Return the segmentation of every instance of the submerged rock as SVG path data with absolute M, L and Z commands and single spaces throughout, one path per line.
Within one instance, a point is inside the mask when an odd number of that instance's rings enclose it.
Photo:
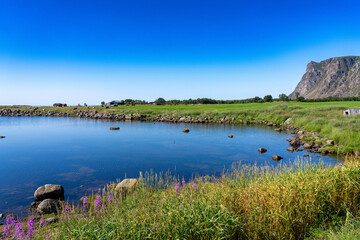
M 292 153 L 293 153 L 295 149 L 292 147 L 288 148 L 287 147 L 287 151 L 291 152 Z
M 110 127 L 110 130 L 120 130 L 120 127 Z
M 5 138 L 5 136 L 0 136 L 0 138 Z
M 257 150 L 261 153 L 263 153 L 267 152 L 267 149 L 266 148 L 260 148 Z
M 274 129 L 274 131 L 279 132 L 283 131 L 279 128 L 275 128 L 277 129 Z
M 181 131 L 185 133 L 191 132 L 190 131 L 190 130 L 186 128 Z
M 47 184 L 45 185 L 40 187 L 35 191 L 34 196 L 35 197 L 37 201 L 41 201 L 45 199 L 53 199 L 64 200 L 64 188 L 60 185 Z
M 282 156 L 274 155 L 276 156 L 272 156 L 272 159 L 275 161 L 279 161 L 284 158 L 280 157 Z
M 230 135 L 227 137 L 232 138 L 233 138 L 233 135 Z
M 47 214 L 53 213 L 57 213 L 60 207 L 60 201 L 59 201 L 55 199 L 46 199 L 40 203 L 37 208 L 37 212 L 42 215 Z

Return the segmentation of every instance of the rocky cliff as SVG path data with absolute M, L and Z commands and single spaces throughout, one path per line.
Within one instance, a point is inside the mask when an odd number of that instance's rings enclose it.
M 306 72 L 297 86 L 294 91 L 290 94 L 290 98 L 296 98 L 296 93 L 298 92 L 300 96 L 310 99 L 332 97 L 352 97 L 360 95 L 360 57 L 354 56 L 349 56 L 347 57 L 341 57 L 331 58 L 320 62 L 320 63 L 311 61 L 307 66 Z

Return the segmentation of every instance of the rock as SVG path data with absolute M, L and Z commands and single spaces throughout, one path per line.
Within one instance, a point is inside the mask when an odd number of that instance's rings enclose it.
M 60 201 L 53 199 L 45 199 L 39 204 L 37 208 L 37 212 L 42 215 L 47 214 L 53 213 L 57 213 L 60 207 Z
M 46 225 L 51 224 L 58 222 L 58 218 L 54 217 L 49 218 L 45 219 L 45 224 L 48 224 Z
M 291 152 L 292 153 L 293 153 L 295 149 L 292 147 L 288 148 L 287 147 L 287 151 Z
M 110 130 L 120 130 L 120 127 L 110 127 Z
M 279 132 L 283 131 L 279 128 L 275 128 L 277 129 L 274 129 L 274 131 Z
M 5 138 L 5 136 L 0 136 L 0 138 Z
M 328 145 L 334 145 L 334 140 L 327 140 L 326 143 Z
M 301 136 L 299 135 L 304 135 L 306 133 L 303 131 L 299 131 L 298 130 L 297 135 Z
M 303 149 L 299 148 L 297 148 L 296 151 L 297 152 L 303 151 Z
M 115 190 L 117 192 L 127 193 L 131 191 L 134 191 L 137 183 L 138 182 L 137 179 L 125 179 L 121 182 L 116 185 Z
M 280 156 L 274 155 L 276 156 L 272 156 L 272 158 L 274 161 L 278 161 L 282 159 L 284 159 Z
M 190 131 L 190 130 L 186 128 L 181 131 L 185 133 L 191 132 Z
M 6 218 L 5 217 L 5 215 L 4 214 L 0 214 L 0 219 Z
M 309 157 L 309 155 L 307 154 L 302 155 L 305 157 Z
M 30 209 L 36 210 L 38 206 L 41 202 L 39 201 L 34 201 L 36 202 L 32 202 L 30 206 Z
M 289 118 L 283 123 L 286 124 L 290 124 L 290 122 L 292 119 L 293 118 Z
M 64 200 L 64 188 L 60 185 L 47 184 L 45 185 L 40 187 L 35 191 L 34 196 L 35 197 L 37 201 L 41 201 L 45 199 L 53 199 Z
M 360 151 L 356 151 L 353 153 L 357 156 L 360 156 Z
M 266 148 L 260 148 L 257 150 L 261 153 L 263 153 L 267 152 L 267 149 Z
M 312 145 L 309 143 L 304 143 L 303 145 L 304 149 L 308 149 L 312 148 Z
M 227 137 L 232 138 L 233 138 L 233 135 L 230 135 Z
M 290 142 L 294 139 L 286 139 L 286 141 Z
M 295 138 L 291 140 L 290 145 L 293 147 L 298 148 L 300 145 L 300 143 L 299 139 Z

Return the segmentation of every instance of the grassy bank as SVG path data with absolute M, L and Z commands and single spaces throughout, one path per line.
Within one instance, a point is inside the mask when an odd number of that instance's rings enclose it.
M 76 208 L 71 208 L 62 212 L 59 223 L 37 229 L 33 239 L 45 239 L 47 235 L 55 239 L 293 239 L 316 238 L 331 239 L 340 234 L 357 234 L 349 224 L 349 215 L 352 219 L 360 217 L 360 165 L 359 160 L 346 160 L 343 165 L 332 168 L 327 168 L 320 165 L 315 166 L 304 162 L 275 169 L 259 169 L 255 167 L 238 166 L 221 178 L 217 179 L 207 177 L 196 179 L 189 183 L 152 176 L 142 177 L 134 193 L 125 198 L 118 196 L 113 192 L 104 190 L 100 203 L 98 195 L 89 200 L 89 212 L 83 211 L 84 207 Z M 163 189 L 153 186 L 157 185 L 169 186 Z M 112 198 L 109 202 L 109 193 Z
M 339 148 L 333 149 L 339 153 L 360 151 L 360 115 L 348 117 L 342 115 L 344 110 L 348 108 L 360 108 L 360 102 L 315 102 L 311 103 L 301 102 L 285 102 L 263 103 L 237 104 L 203 105 L 167 105 L 163 106 L 149 105 L 127 106 L 121 106 L 106 108 L 98 106 L 94 107 L 96 111 L 118 114 L 132 114 L 137 113 L 145 115 L 149 117 L 166 116 L 192 116 L 200 119 L 211 118 L 211 121 L 217 121 L 227 116 L 231 119 L 234 118 L 233 123 L 240 123 L 240 121 L 257 122 L 270 122 L 280 124 L 284 122 L 287 118 L 292 118 L 291 124 L 295 126 L 311 132 L 319 132 L 319 136 L 334 140 L 336 144 L 339 144 Z M 92 108 L 78 107 L 75 111 L 73 107 L 59 108 L 43 108 L 49 111 L 59 111 L 73 113 L 78 110 L 84 110 L 89 111 L 94 109 Z

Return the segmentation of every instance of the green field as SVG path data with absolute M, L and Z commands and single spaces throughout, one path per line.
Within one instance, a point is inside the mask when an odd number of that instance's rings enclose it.
M 360 102 L 353 101 L 349 102 L 342 101 L 336 102 L 292 102 L 255 103 L 245 104 L 227 104 L 205 105 L 166 105 L 162 106 L 152 105 L 120 106 L 107 108 L 99 106 L 91 107 L 77 107 L 77 110 L 72 107 L 60 108 L 44 107 L 46 110 L 58 112 L 60 111 L 73 113 L 74 111 L 82 110 L 88 111 L 93 110 L 117 114 L 132 114 L 136 113 L 145 115 L 151 117 L 157 117 L 158 115 L 167 116 L 190 116 L 202 119 L 210 117 L 215 122 L 227 116 L 235 119 L 232 123 L 240 123 L 241 121 L 254 122 L 268 122 L 280 124 L 284 122 L 287 118 L 292 118 L 291 124 L 295 126 L 311 132 L 318 132 L 320 137 L 324 137 L 335 141 L 339 146 L 332 149 L 331 150 L 337 153 L 352 153 L 360 150 L 360 115 L 354 116 L 343 116 L 343 110 L 350 108 L 360 108 Z

